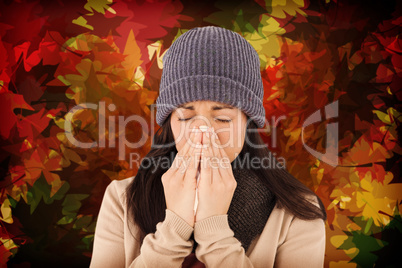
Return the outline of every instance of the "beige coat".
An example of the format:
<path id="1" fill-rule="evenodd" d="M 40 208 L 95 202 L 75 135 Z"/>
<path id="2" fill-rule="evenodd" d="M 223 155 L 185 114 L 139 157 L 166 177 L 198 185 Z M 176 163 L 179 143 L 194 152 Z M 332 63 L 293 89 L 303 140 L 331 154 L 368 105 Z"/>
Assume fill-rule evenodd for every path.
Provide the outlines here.
<path id="1" fill-rule="evenodd" d="M 238 240 L 234 237 L 234 233 L 229 227 L 227 215 L 220 215 L 211 217 L 196 223 L 193 228 L 173 212 L 167 209 L 165 219 L 157 224 L 156 232 L 146 235 L 142 245 L 134 238 L 139 236 L 139 229 L 127 216 L 126 203 L 124 195 L 125 189 L 135 177 L 131 177 L 120 181 L 115 180 L 110 183 L 105 192 L 98 218 L 96 227 L 92 260 L 91 261 L 90 268 L 107 267 L 180 267 L 185 257 L 192 252 L 193 242 L 189 239 L 193 231 L 195 239 L 199 244 L 196 250 L 196 257 L 208 267 L 310 267 L 308 268 L 323 267 L 325 248 L 325 224 L 323 220 L 319 219 L 308 221 L 302 220 L 276 206 L 271 213 L 264 229 L 260 235 L 255 238 L 246 253 Z"/>

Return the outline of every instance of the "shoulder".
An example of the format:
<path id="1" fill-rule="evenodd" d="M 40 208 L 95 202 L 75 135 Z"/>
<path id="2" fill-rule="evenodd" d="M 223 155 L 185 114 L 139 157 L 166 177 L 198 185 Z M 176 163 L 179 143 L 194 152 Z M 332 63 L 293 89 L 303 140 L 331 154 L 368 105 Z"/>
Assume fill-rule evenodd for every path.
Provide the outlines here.
<path id="1" fill-rule="evenodd" d="M 325 221 L 320 218 L 311 219 L 311 220 L 302 219 L 288 212 L 282 212 L 286 215 L 285 218 L 284 231 L 281 235 L 278 245 L 275 261 L 275 266 L 290 267 L 296 267 L 303 263 L 308 267 L 323 267 L 324 261 L 326 242 L 326 232 Z M 319 208 L 320 206 L 317 197 L 312 196 L 307 199 Z M 292 258 L 288 257 L 292 254 Z"/>
<path id="2" fill-rule="evenodd" d="M 299 218 L 295 216 L 295 214 L 290 211 L 281 205 L 280 203 L 276 202 L 275 206 L 272 212 L 276 214 L 277 215 L 281 215 L 281 217 L 280 218 L 286 221 L 292 221 Z M 320 208 L 319 200 L 318 200 L 317 196 L 313 195 L 305 195 L 305 197 L 303 197 L 318 208 Z"/>
<path id="3" fill-rule="evenodd" d="M 278 237 L 279 245 L 294 236 L 301 235 L 302 233 L 311 235 L 314 234 L 318 236 L 325 235 L 325 221 L 320 218 L 309 220 L 301 219 L 297 217 L 291 212 L 277 203 L 274 208 L 270 215 L 266 226 L 267 230 L 276 230 Z M 307 199 L 313 204 L 318 207 L 320 207 L 317 197 L 313 196 L 306 196 L 306 200 Z"/>
<path id="4" fill-rule="evenodd" d="M 309 228 L 312 228 L 317 227 L 317 229 L 315 233 L 325 233 L 325 222 L 322 218 L 318 218 L 309 220 L 304 220 L 294 216 L 292 221 L 299 226 L 305 226 Z M 320 204 L 321 201 L 318 199 L 320 198 L 315 195 L 310 195 L 305 197 L 310 203 L 314 205 L 318 208 L 321 209 Z"/>
<path id="5" fill-rule="evenodd" d="M 326 234 L 325 226 L 325 222 L 322 218 L 308 219 L 302 219 L 296 216 L 292 213 L 286 212 L 287 216 L 290 220 L 287 222 L 289 223 L 287 233 L 284 241 L 299 241 L 302 243 L 311 244 L 325 246 L 325 232 Z M 320 208 L 318 197 L 313 195 L 310 195 L 305 197 L 308 201 L 317 207 Z"/>
<path id="6" fill-rule="evenodd" d="M 125 203 L 126 197 L 126 190 L 133 180 L 134 180 L 135 176 L 133 176 L 125 179 L 119 180 L 114 180 L 110 182 L 105 191 L 104 198 L 104 200 L 108 200 L 112 199 L 121 203 Z"/>
<path id="7" fill-rule="evenodd" d="M 130 183 L 134 180 L 135 176 L 134 176 L 119 180 L 114 180 L 109 184 L 107 188 L 114 188 L 117 192 L 121 193 L 125 192 L 126 189 Z"/>

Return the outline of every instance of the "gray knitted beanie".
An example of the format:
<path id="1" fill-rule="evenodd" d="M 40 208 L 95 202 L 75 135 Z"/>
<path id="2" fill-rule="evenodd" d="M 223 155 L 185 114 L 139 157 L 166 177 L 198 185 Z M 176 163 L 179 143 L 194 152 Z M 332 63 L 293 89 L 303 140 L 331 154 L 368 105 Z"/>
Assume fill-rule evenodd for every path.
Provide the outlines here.
<path id="1" fill-rule="evenodd" d="M 156 102 L 157 106 L 156 122 L 161 126 L 170 113 L 179 105 L 196 100 L 208 100 L 220 102 L 231 105 L 240 109 L 254 121 L 259 128 L 264 127 L 265 117 L 265 110 L 262 103 L 264 91 L 260 71 L 260 64 L 259 57 L 255 49 L 239 34 L 230 30 L 213 26 L 193 28 L 177 38 L 163 56 L 163 68 L 160 86 L 160 92 Z"/>

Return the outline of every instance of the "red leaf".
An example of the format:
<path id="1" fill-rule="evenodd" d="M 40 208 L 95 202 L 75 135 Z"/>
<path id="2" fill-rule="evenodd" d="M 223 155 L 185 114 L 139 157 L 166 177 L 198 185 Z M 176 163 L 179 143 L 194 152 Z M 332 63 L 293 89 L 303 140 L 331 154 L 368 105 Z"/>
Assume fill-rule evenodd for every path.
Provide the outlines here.
<path id="1" fill-rule="evenodd" d="M 53 109 L 45 113 L 45 108 L 42 108 L 40 111 L 34 114 L 25 117 L 20 121 L 18 122 L 19 136 L 22 137 L 27 137 L 29 142 L 34 142 L 34 139 L 49 125 L 49 121 L 53 119 L 51 118 L 61 110 L 61 108 L 57 109 Z"/>
<path id="2" fill-rule="evenodd" d="M 9 138 L 10 132 L 13 127 L 17 121 L 17 116 L 14 112 L 14 109 L 19 108 L 21 109 L 34 110 L 31 106 L 26 103 L 22 95 L 16 94 L 9 92 L 0 93 L 0 114 L 4 120 L 0 126 L 0 135 L 5 139 Z"/>

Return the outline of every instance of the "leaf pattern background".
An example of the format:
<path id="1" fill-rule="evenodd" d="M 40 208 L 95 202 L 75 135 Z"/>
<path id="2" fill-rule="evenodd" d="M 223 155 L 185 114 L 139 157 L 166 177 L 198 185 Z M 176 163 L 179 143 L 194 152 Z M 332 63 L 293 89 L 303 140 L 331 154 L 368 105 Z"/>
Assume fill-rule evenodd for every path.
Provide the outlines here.
<path id="1" fill-rule="evenodd" d="M 118 147 L 119 133 L 104 132 L 104 136 L 98 136 L 100 115 L 112 117 L 138 115 L 157 131 L 151 108 L 158 96 L 163 54 L 175 39 L 187 30 L 197 26 L 216 25 L 236 31 L 246 38 L 256 49 L 260 56 L 264 90 L 264 103 L 267 119 L 285 117 L 277 122 L 275 138 L 269 130 L 261 134 L 271 151 L 286 159 L 286 169 L 320 196 L 328 212 L 325 267 L 397 267 L 402 235 L 401 204 L 402 200 L 401 155 L 402 43 L 401 39 L 402 9 L 400 1 L 303 1 L 296 0 L 214 1 L 117 1 L 107 0 L 33 2 L 34 1 L 4 1 L 0 3 L 0 109 L 1 115 L 0 136 L 1 160 L 0 229 L 0 265 L 9 267 L 68 266 L 87 267 L 90 260 L 96 219 L 105 188 L 112 181 L 134 176 L 137 171 L 136 166 L 130 167 L 128 160 L 132 152 L 144 157 L 151 147 L 152 131 L 145 132 L 133 122 L 125 128 L 127 140 L 136 141 L 145 136 L 145 144 L 139 149 L 126 148 L 124 155 L 119 155 L 118 149 L 108 146 L 84 149 L 76 147 L 68 141 L 64 125 L 69 110 L 76 105 L 88 102 L 115 105 L 116 109 L 106 109 L 103 114 L 93 110 L 82 110 L 72 118 L 73 133 L 78 140 L 88 142 L 105 140 L 109 146 L 113 139 Z M 333 167 L 317 159 L 306 151 L 301 140 L 302 124 L 309 115 L 334 101 L 339 101 L 339 165 Z M 304 130 L 308 146 L 324 152 L 327 120 Z"/>

